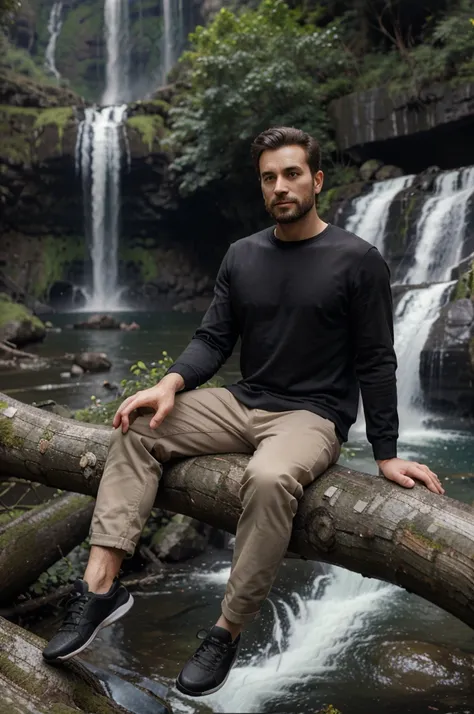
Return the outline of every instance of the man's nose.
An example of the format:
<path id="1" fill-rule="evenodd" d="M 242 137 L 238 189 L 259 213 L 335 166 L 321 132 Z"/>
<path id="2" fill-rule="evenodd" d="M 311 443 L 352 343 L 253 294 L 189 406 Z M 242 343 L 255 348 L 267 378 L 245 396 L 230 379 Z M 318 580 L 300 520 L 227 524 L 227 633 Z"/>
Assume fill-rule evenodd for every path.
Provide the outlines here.
<path id="1" fill-rule="evenodd" d="M 275 193 L 286 193 L 288 192 L 288 188 L 286 180 L 284 177 L 278 177 L 276 181 L 274 189 Z"/>

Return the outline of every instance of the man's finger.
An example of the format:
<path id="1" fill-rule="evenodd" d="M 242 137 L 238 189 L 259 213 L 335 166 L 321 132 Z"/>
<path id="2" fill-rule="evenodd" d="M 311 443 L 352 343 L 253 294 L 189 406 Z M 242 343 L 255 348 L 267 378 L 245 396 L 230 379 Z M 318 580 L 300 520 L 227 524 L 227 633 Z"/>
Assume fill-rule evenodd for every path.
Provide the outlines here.
<path id="1" fill-rule="evenodd" d="M 121 421 L 121 415 L 122 411 L 131 401 L 135 399 L 135 395 L 132 395 L 123 401 L 117 410 L 113 420 L 113 425 L 114 427 L 118 427 L 120 425 Z"/>
<path id="2" fill-rule="evenodd" d="M 158 428 L 171 410 L 171 408 L 167 406 L 160 406 L 152 418 L 150 422 L 150 428 L 154 429 Z"/>
<path id="3" fill-rule="evenodd" d="M 412 477 L 424 483 L 427 488 L 431 491 L 439 494 L 444 492 L 441 486 L 438 482 L 435 477 L 434 478 L 428 468 L 428 472 L 424 469 L 418 464 L 412 463 L 406 468 L 406 473 Z"/>
<path id="4" fill-rule="evenodd" d="M 392 475 L 386 476 L 387 479 L 392 481 L 404 487 L 409 488 L 414 487 L 415 483 L 410 477 L 404 474 L 400 471 L 398 471 Z"/>

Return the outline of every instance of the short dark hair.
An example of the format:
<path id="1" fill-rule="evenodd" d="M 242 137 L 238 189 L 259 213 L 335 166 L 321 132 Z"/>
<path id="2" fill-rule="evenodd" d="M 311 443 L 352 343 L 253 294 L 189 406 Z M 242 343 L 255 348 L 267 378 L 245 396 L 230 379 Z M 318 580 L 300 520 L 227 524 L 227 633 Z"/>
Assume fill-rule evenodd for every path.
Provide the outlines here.
<path id="1" fill-rule="evenodd" d="M 261 154 L 266 150 L 273 150 L 278 149 L 284 146 L 295 145 L 301 146 L 305 150 L 308 164 L 313 175 L 320 170 L 321 164 L 321 155 L 319 142 L 313 137 L 306 132 L 296 128 L 282 126 L 269 128 L 258 135 L 254 140 L 251 146 L 251 155 L 258 175 L 260 175 L 259 164 Z"/>

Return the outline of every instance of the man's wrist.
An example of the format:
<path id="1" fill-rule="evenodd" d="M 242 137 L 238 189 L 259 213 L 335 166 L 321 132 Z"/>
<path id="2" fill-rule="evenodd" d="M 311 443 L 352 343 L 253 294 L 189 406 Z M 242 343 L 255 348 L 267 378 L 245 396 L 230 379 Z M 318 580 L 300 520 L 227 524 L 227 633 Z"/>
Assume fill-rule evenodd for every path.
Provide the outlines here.
<path id="1" fill-rule="evenodd" d="M 185 385 L 184 379 L 180 374 L 176 372 L 172 372 L 165 375 L 160 381 L 168 386 L 172 387 L 176 393 L 184 389 Z"/>

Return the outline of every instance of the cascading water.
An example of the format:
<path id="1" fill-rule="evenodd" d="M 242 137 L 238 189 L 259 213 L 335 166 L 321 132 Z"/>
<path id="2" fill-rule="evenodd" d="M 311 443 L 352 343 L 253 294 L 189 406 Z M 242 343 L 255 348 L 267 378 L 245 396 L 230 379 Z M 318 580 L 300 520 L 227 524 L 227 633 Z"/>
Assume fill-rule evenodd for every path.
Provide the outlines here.
<path id="1" fill-rule="evenodd" d="M 130 43 L 129 38 L 129 19 L 128 0 L 105 0 L 104 11 L 104 22 L 106 38 L 107 57 L 106 70 L 106 87 L 102 99 L 102 105 L 116 105 L 129 100 Z"/>
<path id="2" fill-rule="evenodd" d="M 399 300 L 395 313 L 395 345 L 398 362 L 397 378 L 400 420 L 404 428 L 413 429 L 422 426 L 422 416 L 421 412 L 422 400 L 419 372 L 420 355 L 428 336 L 431 326 L 437 317 L 442 306 L 447 302 L 453 283 L 436 283 L 428 287 L 409 290 Z"/>
<path id="3" fill-rule="evenodd" d="M 444 173 L 436 178 L 434 196 L 425 201 L 417 227 L 417 242 L 414 263 L 408 270 L 402 281 L 406 284 L 421 284 L 425 282 L 445 281 L 450 278 L 451 269 L 460 261 L 467 231 L 467 217 L 470 200 L 474 198 L 474 167 L 469 167 Z"/>
<path id="4" fill-rule="evenodd" d="M 87 109 L 80 136 L 80 166 L 86 191 L 89 196 L 90 215 L 85 217 L 89 222 L 91 240 L 92 276 L 92 294 L 87 305 L 88 310 L 115 310 L 120 309 L 118 282 L 118 250 L 120 207 L 120 178 L 122 158 L 122 125 L 126 110 L 126 105 L 96 109 Z"/>
<path id="5" fill-rule="evenodd" d="M 176 62 L 183 49 L 185 41 L 185 21 L 183 0 L 163 0 L 162 8 L 163 20 L 162 51 L 162 70 L 161 75 L 162 83 L 165 84 L 167 79 L 168 74 Z"/>
<path id="6" fill-rule="evenodd" d="M 358 574 L 338 568 L 331 568 L 329 574 L 316 576 L 308 596 L 304 598 L 293 592 L 293 606 L 283 600 L 275 605 L 270 601 L 274 614 L 274 626 L 271 641 L 245 664 L 237 665 L 231 672 L 225 688 L 205 699 L 216 712 L 260 712 L 266 710 L 265 704 L 286 693 L 295 683 L 310 678 L 317 685 L 318 680 L 326 681 L 337 668 L 339 660 L 366 630 L 370 622 L 383 616 L 385 603 L 389 600 L 393 607 L 393 598 L 400 591 L 394 586 L 375 580 L 364 578 Z"/>
<path id="7" fill-rule="evenodd" d="M 45 53 L 45 66 L 58 81 L 61 76 L 56 67 L 55 60 L 55 55 L 57 39 L 61 30 L 62 24 L 62 0 L 55 2 L 51 9 L 48 24 L 49 39 Z"/>
<path id="8" fill-rule="evenodd" d="M 410 289 L 400 298 L 395 313 L 395 344 L 398 361 L 397 375 L 400 417 L 402 432 L 407 429 L 411 432 L 415 426 L 421 427 L 423 423 L 422 400 L 419 375 L 420 356 L 432 325 L 449 296 L 452 285 L 449 281 L 451 270 L 461 259 L 467 231 L 467 218 L 470 201 L 474 199 L 474 167 L 445 172 L 436 177 L 435 195 L 425 200 L 417 225 L 415 263 L 403 274 L 401 285 L 419 285 L 426 282 L 434 283 L 430 287 Z M 372 243 L 384 254 L 385 236 L 390 205 L 400 191 L 410 186 L 413 181 L 413 175 L 397 179 L 375 183 L 369 193 L 355 200 L 353 210 L 344 227 Z M 363 427 L 363 418 L 361 413 L 355 431 Z"/>
<path id="9" fill-rule="evenodd" d="M 378 248 L 380 252 L 384 253 L 384 242 L 390 207 L 397 194 L 411 185 L 414 179 L 414 175 L 409 175 L 374 183 L 368 193 L 354 200 L 354 211 L 346 221 L 345 228 L 359 235 Z"/>

